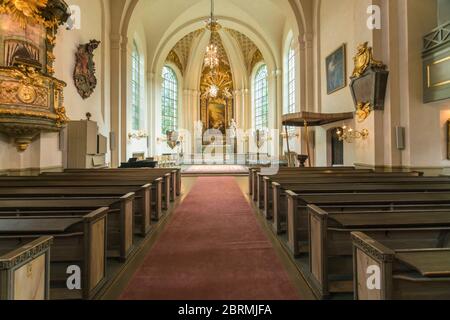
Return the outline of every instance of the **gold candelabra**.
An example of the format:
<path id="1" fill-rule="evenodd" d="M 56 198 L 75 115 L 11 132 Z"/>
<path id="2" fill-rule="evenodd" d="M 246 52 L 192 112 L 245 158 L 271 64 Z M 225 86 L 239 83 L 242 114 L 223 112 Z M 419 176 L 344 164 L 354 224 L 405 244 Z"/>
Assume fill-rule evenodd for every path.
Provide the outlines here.
<path id="1" fill-rule="evenodd" d="M 358 131 L 351 128 L 346 127 L 348 126 L 344 126 L 336 132 L 340 141 L 344 141 L 348 143 L 352 143 L 359 139 L 364 140 L 366 140 L 369 136 L 369 131 L 366 129 L 361 130 L 363 131 Z"/>
<path id="2" fill-rule="evenodd" d="M 148 135 L 145 131 L 141 130 L 139 130 L 139 131 L 131 133 L 128 134 L 129 141 L 130 140 L 134 139 L 139 140 L 144 139 L 148 137 Z"/>

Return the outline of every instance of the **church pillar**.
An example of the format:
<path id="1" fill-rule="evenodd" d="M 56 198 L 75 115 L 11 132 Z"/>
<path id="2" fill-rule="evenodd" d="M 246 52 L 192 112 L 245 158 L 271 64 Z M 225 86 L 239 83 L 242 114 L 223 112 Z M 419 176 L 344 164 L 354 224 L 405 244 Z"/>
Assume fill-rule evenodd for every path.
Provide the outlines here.
<path id="1" fill-rule="evenodd" d="M 241 94 L 242 90 L 236 90 L 233 92 L 234 106 L 235 113 L 234 117 L 237 124 L 239 128 L 245 128 L 245 117 L 243 107 L 243 101 L 242 96 Z"/>
<path id="2" fill-rule="evenodd" d="M 127 119 L 128 93 L 128 83 L 129 85 L 128 76 L 128 60 L 129 56 L 128 43 L 128 37 L 122 37 L 120 52 L 121 50 L 121 61 L 120 65 L 121 71 L 121 86 L 120 104 L 121 108 L 120 115 L 121 120 L 120 123 L 120 139 L 121 145 L 119 162 L 127 160 L 127 129 L 128 131 Z"/>
<path id="3" fill-rule="evenodd" d="M 121 36 L 118 34 L 115 35 L 111 35 L 111 46 L 110 69 L 111 78 L 110 82 L 111 108 L 111 118 L 110 116 L 111 127 L 110 148 L 111 154 L 111 167 L 117 167 L 120 163 L 120 111 L 119 113 L 120 105 L 120 72 Z M 112 141 L 111 137 L 115 137 Z"/>
<path id="4" fill-rule="evenodd" d="M 302 111 L 315 112 L 314 101 L 314 45 L 313 47 L 314 36 L 310 32 L 302 35 L 299 39 L 300 63 L 300 68 L 302 76 L 300 79 L 300 110 Z M 306 129 L 304 128 L 300 130 L 300 136 L 299 140 L 300 144 L 299 149 L 301 154 L 309 154 L 312 166 L 314 166 L 314 161 L 315 147 L 314 143 L 315 129 L 311 126 L 308 130 L 308 135 L 306 135 Z M 308 138 L 310 149 L 308 150 L 308 144 L 306 144 Z"/>
<path id="5" fill-rule="evenodd" d="M 148 128 L 147 128 L 149 136 L 148 143 L 148 150 L 149 156 L 153 156 L 155 153 L 155 147 L 156 141 L 155 128 L 156 124 L 155 111 L 156 104 L 154 102 L 155 91 L 154 90 L 154 85 L 155 73 L 151 72 L 147 72 L 147 110 Z"/>

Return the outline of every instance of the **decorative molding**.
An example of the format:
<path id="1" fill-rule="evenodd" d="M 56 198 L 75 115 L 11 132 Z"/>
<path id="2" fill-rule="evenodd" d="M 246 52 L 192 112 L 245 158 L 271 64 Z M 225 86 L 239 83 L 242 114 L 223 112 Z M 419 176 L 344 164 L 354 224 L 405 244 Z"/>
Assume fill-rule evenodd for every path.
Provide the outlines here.
<path id="1" fill-rule="evenodd" d="M 423 47 L 423 52 L 426 53 L 433 50 L 438 48 L 445 44 L 445 43 L 450 42 L 450 22 L 447 23 L 442 25 L 438 27 L 428 34 L 424 36 Z"/>
<path id="2" fill-rule="evenodd" d="M 27 245 L 19 249 L 17 254 L 10 257 L 7 255 L 0 257 L 0 270 L 7 270 L 12 269 L 23 264 L 23 263 L 28 261 L 40 255 L 44 252 L 50 249 L 50 247 L 53 242 L 53 238 L 49 237 L 33 246 Z M 16 252 L 12 252 L 13 255 Z"/>

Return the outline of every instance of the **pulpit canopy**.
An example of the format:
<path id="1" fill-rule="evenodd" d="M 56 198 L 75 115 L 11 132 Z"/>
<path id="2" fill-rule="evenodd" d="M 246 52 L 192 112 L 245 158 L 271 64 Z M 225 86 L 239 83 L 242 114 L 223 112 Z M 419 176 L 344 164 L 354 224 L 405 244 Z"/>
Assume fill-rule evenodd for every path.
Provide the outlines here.
<path id="1" fill-rule="evenodd" d="M 321 126 L 340 121 L 348 120 L 354 118 L 354 112 L 344 113 L 339 113 L 327 114 L 323 113 L 301 112 L 284 115 L 282 118 L 282 123 L 284 126 L 303 127 L 306 125 L 312 127 L 317 126 Z"/>

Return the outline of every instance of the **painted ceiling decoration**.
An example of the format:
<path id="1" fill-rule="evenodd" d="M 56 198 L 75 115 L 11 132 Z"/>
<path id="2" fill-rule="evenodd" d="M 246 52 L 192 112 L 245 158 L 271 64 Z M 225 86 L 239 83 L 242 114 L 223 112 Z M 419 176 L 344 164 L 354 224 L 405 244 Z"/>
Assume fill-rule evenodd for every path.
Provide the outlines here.
<path id="1" fill-rule="evenodd" d="M 225 29 L 238 43 L 241 49 L 242 53 L 244 57 L 248 72 L 251 73 L 255 65 L 259 62 L 263 60 L 263 57 L 260 51 L 253 41 L 245 35 L 235 30 L 231 29 Z"/>
<path id="2" fill-rule="evenodd" d="M 203 29 L 199 29 L 188 34 L 184 37 L 176 44 L 167 57 L 167 61 L 175 64 L 180 70 L 183 75 L 189 59 L 189 58 L 193 42 L 202 35 L 206 31 Z"/>
<path id="3" fill-rule="evenodd" d="M 175 51 L 176 50 L 172 49 L 169 54 L 166 60 L 167 63 L 171 63 L 177 66 L 177 67 L 181 72 L 184 76 L 184 67 L 178 55 Z"/>

